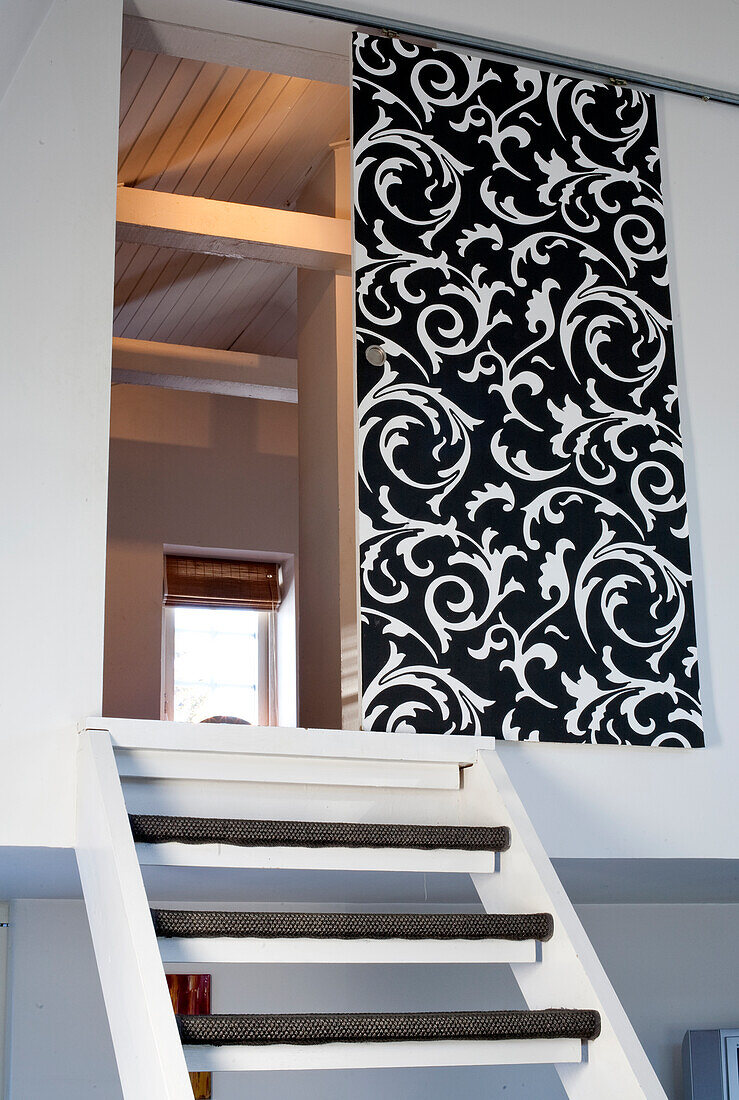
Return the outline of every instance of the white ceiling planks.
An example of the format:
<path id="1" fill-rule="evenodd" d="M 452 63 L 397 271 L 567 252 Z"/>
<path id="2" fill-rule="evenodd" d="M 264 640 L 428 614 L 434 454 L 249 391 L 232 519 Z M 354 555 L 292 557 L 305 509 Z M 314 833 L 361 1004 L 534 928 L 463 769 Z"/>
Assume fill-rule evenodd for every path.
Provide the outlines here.
<path id="1" fill-rule="evenodd" d="M 130 338 L 227 349 L 262 312 L 272 295 L 280 291 L 279 303 L 289 315 L 283 321 L 283 330 L 263 345 L 262 354 L 278 354 L 277 347 L 285 348 L 284 355 L 291 355 L 295 347 L 296 274 L 291 267 L 254 261 L 239 261 L 169 249 L 123 244 L 116 258 L 120 270 L 127 261 L 126 271 L 118 276 L 117 283 L 124 301 L 115 307 L 114 335 Z M 124 249 L 143 252 L 143 256 L 128 257 Z M 285 301 L 286 288 L 290 288 L 286 308 Z"/>
<path id="2" fill-rule="evenodd" d="M 116 335 L 130 335 L 135 332 L 137 338 L 155 339 L 153 332 L 144 335 L 144 328 L 161 325 L 173 310 L 192 279 L 196 277 L 198 289 L 217 273 L 222 278 L 228 277 L 229 269 L 220 267 L 215 258 L 194 255 L 187 252 L 146 245 L 126 245 L 130 248 L 138 250 L 119 281 L 122 302 L 117 298 L 114 312 Z M 163 298 L 169 298 L 162 310 Z M 170 323 L 177 323 L 174 316 Z"/>
<path id="3" fill-rule="evenodd" d="M 275 348 L 271 354 L 288 356 L 293 340 L 285 344 L 285 333 L 292 334 L 295 326 L 294 321 L 297 309 L 297 279 L 295 270 L 288 270 L 285 277 L 272 295 L 266 298 L 260 309 L 242 327 L 240 332 L 229 346 L 231 350 L 244 352 L 248 348 L 254 348 L 258 354 L 268 354 L 267 349 Z"/>
<path id="4" fill-rule="evenodd" d="M 134 245 L 122 242 L 116 255 L 115 268 L 114 309 L 114 322 L 117 327 L 125 326 L 152 286 L 163 264 L 164 258 L 160 256 L 160 250 L 150 245 Z"/>
<path id="5" fill-rule="evenodd" d="M 122 57 L 119 181 L 129 186 L 280 208 L 293 208 L 298 194 L 316 167 L 322 162 L 331 143 L 349 137 L 349 89 L 339 85 L 184 59 L 136 49 L 124 49 Z M 292 267 L 255 261 L 223 259 L 164 248 L 118 242 L 116 253 L 115 336 L 294 357 L 296 340 L 296 274 Z"/>
<path id="6" fill-rule="evenodd" d="M 257 261 L 236 261 L 233 273 L 228 282 L 211 297 L 204 323 L 193 318 L 189 327 L 184 328 L 184 342 L 209 347 L 222 347 L 230 349 L 244 326 L 246 315 L 242 305 L 245 300 L 254 303 L 248 317 L 257 315 L 286 278 L 295 281 L 294 272 L 287 266 L 261 263 Z M 207 298 L 208 288 L 202 298 Z"/>

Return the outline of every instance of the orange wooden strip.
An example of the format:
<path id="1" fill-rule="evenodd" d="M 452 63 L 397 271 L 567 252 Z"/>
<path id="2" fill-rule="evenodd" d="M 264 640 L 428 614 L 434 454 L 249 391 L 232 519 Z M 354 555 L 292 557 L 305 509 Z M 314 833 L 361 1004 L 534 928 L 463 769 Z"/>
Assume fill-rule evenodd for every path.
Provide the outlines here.
<path id="1" fill-rule="evenodd" d="M 199 1015 L 210 1014 L 211 974 L 170 974 L 166 975 L 174 1012 L 181 1015 Z M 211 1100 L 212 1092 L 212 1078 L 210 1072 L 196 1071 L 189 1074 L 195 1100 Z"/>

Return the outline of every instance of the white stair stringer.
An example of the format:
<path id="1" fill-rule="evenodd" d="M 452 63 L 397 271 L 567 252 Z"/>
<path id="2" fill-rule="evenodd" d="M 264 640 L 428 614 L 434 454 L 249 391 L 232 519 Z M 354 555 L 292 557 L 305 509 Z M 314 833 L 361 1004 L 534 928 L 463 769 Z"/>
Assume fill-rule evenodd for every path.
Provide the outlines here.
<path id="1" fill-rule="evenodd" d="M 295 730 L 266 730 L 118 720 L 95 720 L 80 735 L 78 799 L 78 863 L 124 1099 L 188 1100 L 193 1096 L 187 1070 L 229 1071 L 554 1063 L 568 1096 L 576 1100 L 667 1100 L 662 1089 L 494 749 L 460 738 Z M 182 1046 L 166 984 L 163 963 L 256 962 L 390 963 L 415 961 L 509 963 L 530 1010 L 566 1006 L 600 1011 L 602 1032 L 595 1040 L 547 1038 L 414 1042 L 330 1042 L 314 1045 Z M 437 941 L 416 942 L 197 938 L 156 940 L 140 864 L 153 866 L 230 868 L 236 876 L 255 868 L 409 871 L 442 870 L 469 873 L 487 913 L 552 913 L 555 936 L 547 941 Z M 398 824 L 508 826 L 511 847 L 500 853 L 410 849 L 240 848 L 232 844 L 134 844 L 127 811 L 144 813 L 305 821 L 371 821 Z"/>
<path id="2" fill-rule="evenodd" d="M 155 1097 L 159 1100 L 191 1100 L 192 1089 L 151 918 L 109 733 L 97 730 L 86 730 L 81 734 L 78 756 L 76 855 L 87 913 L 124 1099 Z"/>
<path id="3" fill-rule="evenodd" d="M 601 1033 L 595 1042 L 588 1044 L 587 1060 L 581 1065 L 557 1064 L 557 1070 L 568 1097 L 577 1100 L 668 1100 L 664 1091 L 586 933 L 519 798 L 498 753 L 482 749 L 474 766 L 464 771 L 465 792 L 490 819 L 511 829 L 511 846 L 504 854 L 503 874 L 496 877 L 472 873 L 472 880 L 485 910 L 493 913 L 503 906 L 508 909 L 545 907 L 554 917 L 554 935 L 545 945 L 541 966 L 510 965 L 529 1009 L 548 1007 L 555 995 L 560 1003 L 585 1004 L 601 1013 Z"/>

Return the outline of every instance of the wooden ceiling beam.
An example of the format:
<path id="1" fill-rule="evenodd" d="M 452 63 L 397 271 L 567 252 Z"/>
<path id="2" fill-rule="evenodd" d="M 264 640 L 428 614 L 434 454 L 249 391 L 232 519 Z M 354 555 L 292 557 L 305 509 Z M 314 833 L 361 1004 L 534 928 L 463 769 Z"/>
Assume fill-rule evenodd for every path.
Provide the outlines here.
<path id="1" fill-rule="evenodd" d="M 118 240 L 233 258 L 285 263 L 304 268 L 350 273 L 351 239 L 349 220 L 123 186 L 118 186 L 117 234 Z"/>
<path id="2" fill-rule="evenodd" d="M 297 361 L 293 359 L 133 339 L 113 337 L 112 382 L 123 383 L 293 403 L 297 403 Z"/>

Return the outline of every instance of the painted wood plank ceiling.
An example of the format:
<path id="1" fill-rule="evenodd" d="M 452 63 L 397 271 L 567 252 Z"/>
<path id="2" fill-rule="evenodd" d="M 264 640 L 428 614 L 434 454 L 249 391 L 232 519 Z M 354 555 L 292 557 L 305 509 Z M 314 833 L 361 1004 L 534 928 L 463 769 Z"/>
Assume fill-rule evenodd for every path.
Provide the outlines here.
<path id="1" fill-rule="evenodd" d="M 301 191 L 327 154 L 330 144 L 349 137 L 349 90 L 343 86 L 126 49 L 122 56 L 118 180 L 125 185 L 236 202 L 294 209 Z M 114 336 L 286 356 L 296 354 L 296 273 L 292 267 L 254 261 L 242 261 L 119 242 L 116 251 Z"/>

